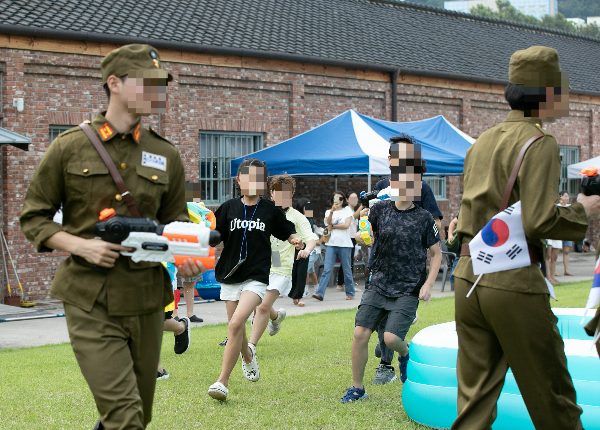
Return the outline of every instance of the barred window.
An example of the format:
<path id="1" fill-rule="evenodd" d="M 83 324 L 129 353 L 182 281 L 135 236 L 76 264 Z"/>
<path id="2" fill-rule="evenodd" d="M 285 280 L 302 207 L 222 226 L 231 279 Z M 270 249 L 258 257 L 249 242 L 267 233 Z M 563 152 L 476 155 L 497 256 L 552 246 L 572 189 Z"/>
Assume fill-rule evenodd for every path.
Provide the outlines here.
<path id="1" fill-rule="evenodd" d="M 436 200 L 446 200 L 446 177 L 442 176 L 424 176 L 422 179 L 430 186 L 433 192 L 434 196 Z"/>
<path id="2" fill-rule="evenodd" d="M 59 134 L 72 128 L 74 127 L 72 126 L 54 125 L 50 125 L 49 128 L 49 133 L 50 143 L 52 143 L 56 138 Z"/>
<path id="3" fill-rule="evenodd" d="M 567 190 L 570 196 L 574 197 L 578 194 L 579 184 L 579 179 L 568 179 L 567 172 L 567 168 L 568 166 L 579 162 L 579 147 L 575 146 L 559 146 L 561 157 L 561 166 L 560 179 L 559 192 L 563 190 Z"/>
<path id="4" fill-rule="evenodd" d="M 261 149 L 263 145 L 263 134 L 251 133 L 227 133 L 199 132 L 199 138 L 200 152 L 199 173 L 202 201 L 207 204 L 216 205 L 223 203 L 234 196 L 235 190 L 234 179 L 230 177 L 230 163 L 233 159 L 250 154 Z"/>

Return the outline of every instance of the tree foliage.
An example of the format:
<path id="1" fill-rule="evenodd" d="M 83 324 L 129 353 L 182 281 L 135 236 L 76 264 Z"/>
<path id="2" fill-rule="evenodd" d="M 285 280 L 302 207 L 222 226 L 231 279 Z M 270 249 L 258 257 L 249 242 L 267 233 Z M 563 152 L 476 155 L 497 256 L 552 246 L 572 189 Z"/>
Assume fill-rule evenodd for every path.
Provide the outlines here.
<path id="1" fill-rule="evenodd" d="M 493 18 L 528 24 L 579 34 L 586 36 L 600 38 L 600 32 L 597 25 L 592 24 L 579 27 L 571 22 L 566 20 L 565 16 L 561 13 L 557 13 L 553 16 L 546 15 L 540 20 L 533 16 L 524 14 L 517 9 L 507 0 L 495 0 L 499 11 L 495 11 L 490 8 L 478 5 L 470 9 L 471 14 Z"/>
<path id="2" fill-rule="evenodd" d="M 566 17 L 569 18 L 575 18 L 577 17 L 585 20 L 587 17 L 594 16 L 600 16 L 600 0 L 558 0 L 558 11 Z"/>

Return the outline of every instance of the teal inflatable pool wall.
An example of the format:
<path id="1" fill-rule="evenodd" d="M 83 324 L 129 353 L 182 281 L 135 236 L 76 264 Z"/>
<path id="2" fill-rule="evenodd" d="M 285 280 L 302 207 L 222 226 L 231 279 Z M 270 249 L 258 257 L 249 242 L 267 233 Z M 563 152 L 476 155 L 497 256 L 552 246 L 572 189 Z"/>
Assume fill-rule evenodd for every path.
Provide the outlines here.
<path id="1" fill-rule="evenodd" d="M 456 363 L 458 342 L 454 322 L 427 327 L 413 337 L 410 347 L 410 360 L 408 366 L 408 378 L 403 388 L 402 395 L 403 406 L 410 418 L 416 422 L 430 427 L 443 429 L 450 428 L 457 415 L 457 392 Z M 600 430 L 600 360 L 589 336 L 585 332 L 581 324 L 583 309 L 558 309 L 553 309 L 559 320 L 558 327 L 564 340 L 569 369 L 577 392 L 577 400 L 583 411 L 582 417 L 583 427 L 587 430 Z M 513 376 L 509 368 L 504 386 L 498 402 L 498 416 L 493 426 L 493 430 L 535 430 Z M 586 323 L 592 317 L 586 317 Z"/>

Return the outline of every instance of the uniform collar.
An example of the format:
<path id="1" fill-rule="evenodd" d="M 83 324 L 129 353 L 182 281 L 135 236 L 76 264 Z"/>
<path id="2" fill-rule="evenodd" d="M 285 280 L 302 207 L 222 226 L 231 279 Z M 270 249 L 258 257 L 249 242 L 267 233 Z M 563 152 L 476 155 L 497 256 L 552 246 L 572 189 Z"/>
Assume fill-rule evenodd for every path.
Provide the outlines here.
<path id="1" fill-rule="evenodd" d="M 114 127 L 106 120 L 105 115 L 106 111 L 98 113 L 91 125 L 98 133 L 103 143 L 113 138 L 119 134 Z M 141 122 L 141 117 L 136 123 L 136 124 L 130 131 L 126 133 L 121 135 L 124 139 L 128 134 L 131 134 L 133 139 L 136 143 L 139 143 L 141 136 L 142 131 Z"/>
<path id="2" fill-rule="evenodd" d="M 542 120 L 537 117 L 524 117 L 524 111 L 518 110 L 511 110 L 504 122 L 528 122 L 534 125 L 542 126 Z"/>

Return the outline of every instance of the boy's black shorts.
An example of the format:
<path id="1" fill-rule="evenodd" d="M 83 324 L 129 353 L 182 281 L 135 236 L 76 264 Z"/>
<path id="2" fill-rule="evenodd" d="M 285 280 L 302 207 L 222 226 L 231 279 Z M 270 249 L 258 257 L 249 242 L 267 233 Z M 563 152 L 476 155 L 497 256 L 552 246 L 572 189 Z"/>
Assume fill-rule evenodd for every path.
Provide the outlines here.
<path id="1" fill-rule="evenodd" d="M 165 312 L 165 320 L 167 320 L 172 319 L 173 311 L 167 311 L 169 312 Z"/>
<path id="2" fill-rule="evenodd" d="M 372 290 L 365 290 L 362 297 L 355 319 L 355 326 L 361 326 L 375 331 L 382 320 L 386 319 L 384 331 L 392 333 L 402 339 L 403 341 L 415 317 L 419 302 L 418 297 L 412 296 L 404 296 L 397 298 L 392 298 L 384 296 Z"/>

